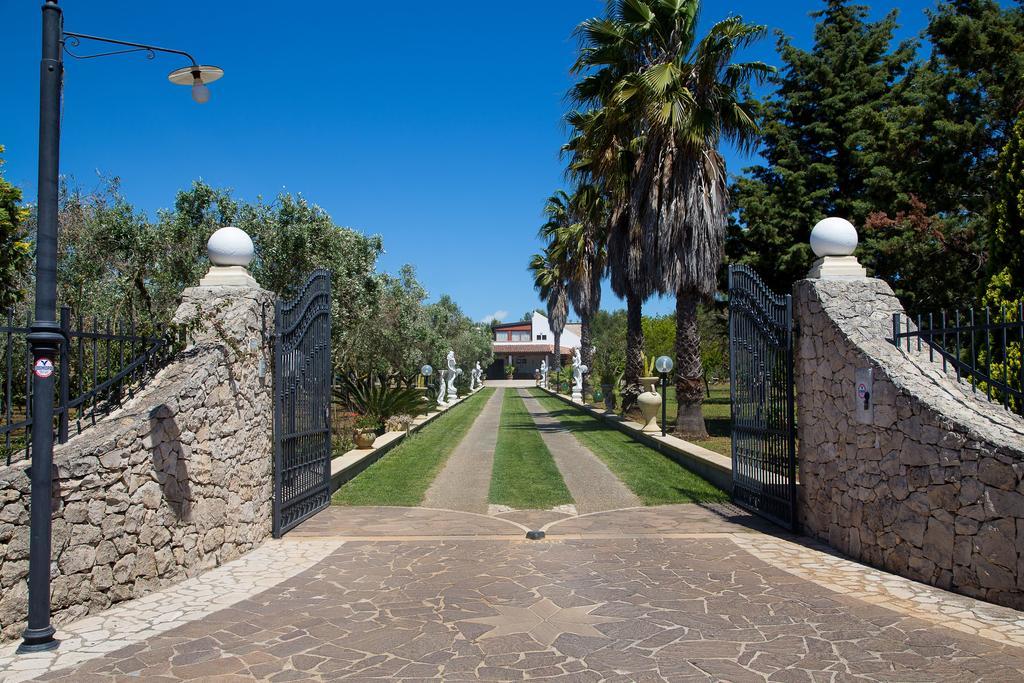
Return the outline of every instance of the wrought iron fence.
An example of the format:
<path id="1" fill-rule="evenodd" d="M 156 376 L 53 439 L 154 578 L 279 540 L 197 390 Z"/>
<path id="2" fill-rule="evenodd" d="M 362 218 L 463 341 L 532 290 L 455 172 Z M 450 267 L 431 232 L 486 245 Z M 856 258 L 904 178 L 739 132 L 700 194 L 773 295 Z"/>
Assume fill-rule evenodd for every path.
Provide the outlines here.
<path id="1" fill-rule="evenodd" d="M 896 346 L 928 353 L 930 361 L 942 363 L 943 371 L 953 371 L 957 379 L 969 383 L 973 392 L 985 395 L 988 400 L 1002 404 L 1006 409 L 1024 415 L 1024 364 L 1021 359 L 1024 348 L 1024 302 L 1013 308 L 1002 307 L 996 312 L 987 307 L 961 312 L 908 316 L 893 314 L 893 342 Z"/>
<path id="2" fill-rule="evenodd" d="M 68 306 L 60 310 L 60 325 L 64 335 L 54 386 L 54 427 L 58 443 L 66 442 L 72 429 L 77 434 L 136 393 L 153 373 L 167 364 L 185 345 L 184 327 L 159 326 L 149 331 L 138 330 L 134 323 L 115 323 L 74 316 Z M 0 417 L 0 442 L 7 465 L 22 456 L 28 458 L 31 454 L 32 400 L 33 388 L 30 352 L 26 338 L 32 324 L 31 313 L 25 316 L 23 325 L 8 311 L 5 324 L 0 324 L 0 341 L 4 346 L 0 377 L 2 409 Z"/>

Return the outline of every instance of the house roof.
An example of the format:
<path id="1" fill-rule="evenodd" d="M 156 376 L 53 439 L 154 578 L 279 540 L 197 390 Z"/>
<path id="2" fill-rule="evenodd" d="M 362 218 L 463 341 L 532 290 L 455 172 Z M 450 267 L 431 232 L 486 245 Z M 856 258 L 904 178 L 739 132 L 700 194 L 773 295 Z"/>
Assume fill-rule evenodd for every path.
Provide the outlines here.
<path id="1" fill-rule="evenodd" d="M 542 344 L 532 343 L 495 342 L 492 344 L 494 353 L 542 353 L 551 354 L 555 351 L 553 343 Z M 572 348 L 562 345 L 561 348 L 561 355 L 570 355 L 572 352 Z"/>
<path id="2" fill-rule="evenodd" d="M 496 330 L 501 329 L 507 329 L 516 328 L 527 329 L 527 330 L 531 329 L 531 321 L 517 321 L 515 322 L 503 323 L 492 326 Z"/>

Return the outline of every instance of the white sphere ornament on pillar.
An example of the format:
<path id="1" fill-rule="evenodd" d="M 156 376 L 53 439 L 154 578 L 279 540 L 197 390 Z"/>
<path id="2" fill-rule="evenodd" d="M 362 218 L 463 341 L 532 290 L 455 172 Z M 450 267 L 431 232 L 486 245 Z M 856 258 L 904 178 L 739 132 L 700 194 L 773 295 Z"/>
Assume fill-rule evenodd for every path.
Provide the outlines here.
<path id="1" fill-rule="evenodd" d="M 207 252 L 212 265 L 206 276 L 200 282 L 200 286 L 259 286 L 246 269 L 254 257 L 254 245 L 251 238 L 245 231 L 233 226 L 225 226 L 214 232 L 207 242 Z"/>
<path id="2" fill-rule="evenodd" d="M 247 267 L 252 261 L 254 254 L 254 246 L 252 240 L 246 232 L 234 226 L 226 226 L 215 231 L 208 241 L 207 246 L 208 254 L 212 263 L 219 266 L 238 266 Z"/>
<path id="3" fill-rule="evenodd" d="M 866 277 L 866 271 L 859 263 L 853 254 L 858 244 L 858 236 L 855 227 L 848 221 L 839 217 L 828 217 L 815 224 L 811 231 L 810 244 L 813 252 L 818 257 L 808 274 L 809 279 L 857 279 Z"/>
<path id="4" fill-rule="evenodd" d="M 828 217 L 818 222 L 812 229 L 810 237 L 810 243 L 813 251 L 817 257 L 834 256 L 849 256 L 853 254 L 858 244 L 858 234 L 851 222 L 839 217 Z"/>

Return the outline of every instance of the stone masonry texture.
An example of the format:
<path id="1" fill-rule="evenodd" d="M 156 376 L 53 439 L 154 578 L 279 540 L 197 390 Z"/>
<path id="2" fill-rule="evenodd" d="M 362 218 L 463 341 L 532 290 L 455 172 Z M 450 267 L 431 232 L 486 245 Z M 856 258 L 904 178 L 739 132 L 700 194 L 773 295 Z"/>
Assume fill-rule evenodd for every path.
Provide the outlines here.
<path id="1" fill-rule="evenodd" d="M 971 393 L 971 389 L 917 350 L 897 349 L 892 343 L 892 313 L 904 312 L 889 286 L 878 279 L 806 280 L 796 283 L 794 301 L 798 333 L 795 368 L 798 403 L 800 511 L 803 530 L 858 560 L 916 580 L 1020 610 L 1024 605 L 1024 420 Z M 857 423 L 856 414 L 855 370 L 873 369 L 873 412 L 867 424 Z"/>
<path id="2" fill-rule="evenodd" d="M 272 498 L 272 398 L 270 374 L 259 378 L 260 361 L 269 369 L 273 295 L 258 288 L 200 287 L 185 290 L 174 321 L 189 326 L 189 347 L 122 407 L 54 450 L 52 600 L 55 624 L 66 623 L 131 598 L 136 598 L 235 558 L 259 545 L 270 534 Z M 18 638 L 26 620 L 30 486 L 25 461 L 0 468 L 0 639 Z"/>

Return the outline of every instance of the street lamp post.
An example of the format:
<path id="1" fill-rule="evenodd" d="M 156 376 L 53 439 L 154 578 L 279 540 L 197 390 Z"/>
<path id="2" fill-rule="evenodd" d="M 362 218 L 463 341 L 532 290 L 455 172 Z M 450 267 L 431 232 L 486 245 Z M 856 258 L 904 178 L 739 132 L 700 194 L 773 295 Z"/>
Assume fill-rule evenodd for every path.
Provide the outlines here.
<path id="1" fill-rule="evenodd" d="M 52 473 L 55 360 L 59 355 L 64 336 L 56 319 L 58 219 L 58 188 L 63 52 L 80 59 L 142 51 L 153 57 L 156 52 L 184 55 L 192 64 L 169 74 L 170 82 L 192 85 L 194 99 L 201 103 L 210 97 L 205 85 L 223 75 L 220 68 L 200 65 L 187 52 L 63 31 L 62 11 L 56 0 L 46 0 L 42 7 L 42 54 L 40 68 L 40 111 L 37 212 L 35 315 L 27 338 L 31 352 L 33 377 L 30 484 L 30 526 L 27 624 L 18 653 L 50 650 L 59 646 L 50 618 L 50 570 L 52 546 Z M 67 50 L 67 43 L 78 45 L 81 39 L 118 45 L 129 49 L 90 55 L 76 55 Z M 190 79 L 185 83 L 182 72 L 186 72 Z"/>
<path id="2" fill-rule="evenodd" d="M 663 437 L 667 435 L 666 427 L 667 407 L 667 383 L 668 375 L 672 370 L 674 363 L 670 357 L 664 355 L 657 358 L 655 362 L 655 366 L 661 377 L 662 401 L 661 431 Z"/>

